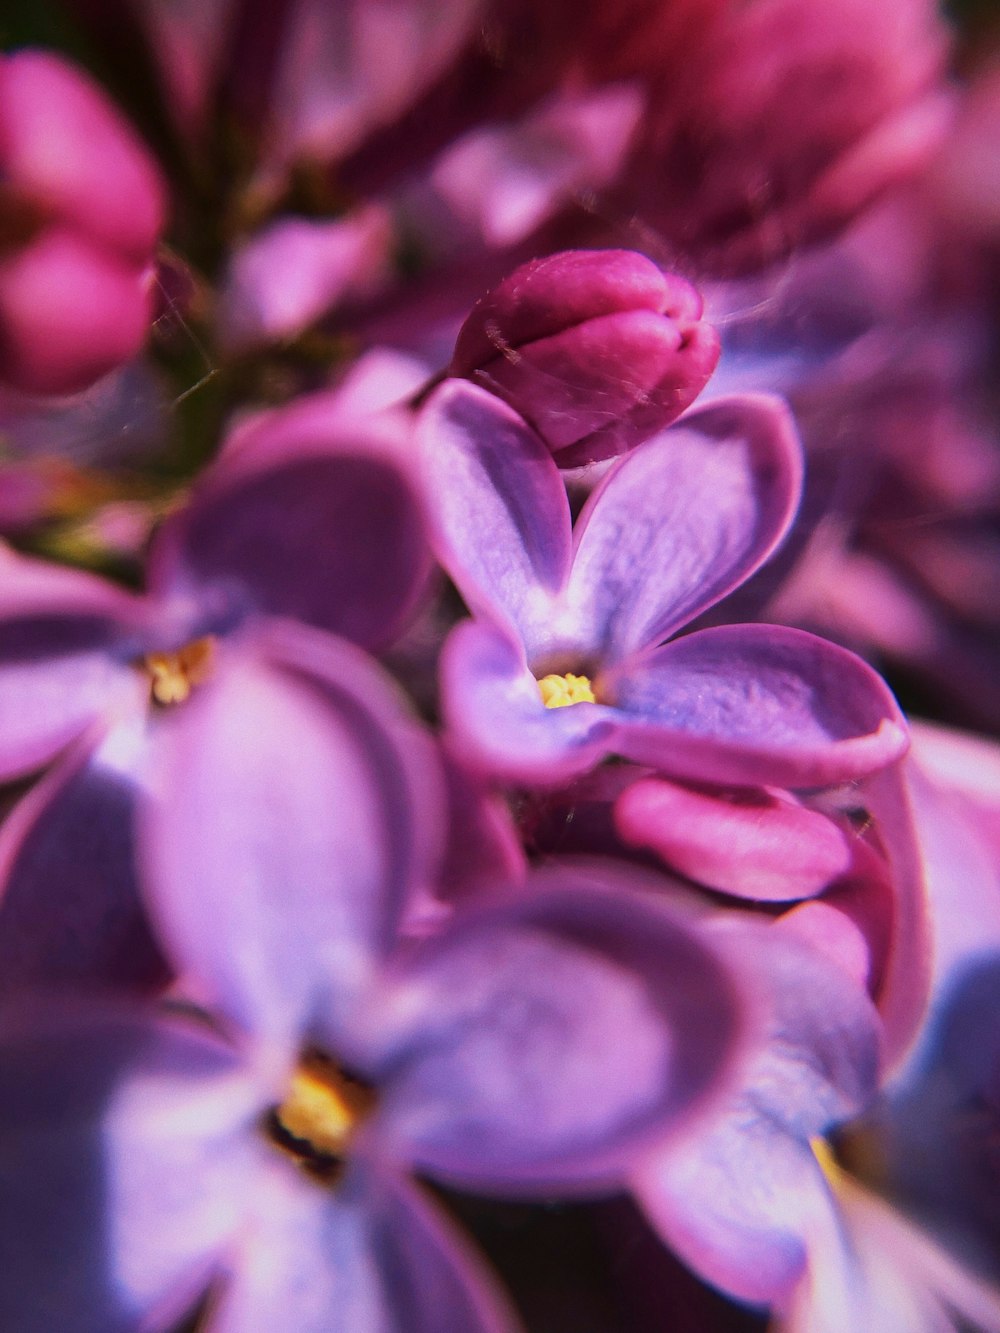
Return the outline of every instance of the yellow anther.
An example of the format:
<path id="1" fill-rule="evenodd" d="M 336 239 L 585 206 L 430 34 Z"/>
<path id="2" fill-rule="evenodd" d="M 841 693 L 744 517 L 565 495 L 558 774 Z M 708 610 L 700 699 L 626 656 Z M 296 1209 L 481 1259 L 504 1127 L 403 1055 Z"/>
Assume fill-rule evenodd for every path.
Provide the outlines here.
<path id="1" fill-rule="evenodd" d="M 182 703 L 187 700 L 193 688 L 207 680 L 212 673 L 216 649 L 216 642 L 214 636 L 206 636 L 189 643 L 175 652 L 149 654 L 143 659 L 142 666 L 150 677 L 152 698 L 157 704 L 168 705 Z"/>
<path id="2" fill-rule="evenodd" d="M 566 675 L 550 674 L 538 680 L 539 693 L 546 708 L 557 708 L 583 702 L 596 702 L 589 677 L 567 673 Z"/>
<path id="3" fill-rule="evenodd" d="M 844 1175 L 843 1170 L 838 1162 L 831 1146 L 827 1140 L 819 1136 L 815 1136 L 810 1141 L 810 1146 L 817 1161 L 830 1187 L 835 1190 L 839 1187 Z"/>
<path id="4" fill-rule="evenodd" d="M 288 1094 L 275 1113 L 276 1121 L 286 1133 L 302 1143 L 314 1154 L 342 1158 L 358 1125 L 372 1106 L 373 1096 L 369 1089 L 344 1075 L 332 1063 L 320 1058 L 306 1057 L 293 1075 Z"/>

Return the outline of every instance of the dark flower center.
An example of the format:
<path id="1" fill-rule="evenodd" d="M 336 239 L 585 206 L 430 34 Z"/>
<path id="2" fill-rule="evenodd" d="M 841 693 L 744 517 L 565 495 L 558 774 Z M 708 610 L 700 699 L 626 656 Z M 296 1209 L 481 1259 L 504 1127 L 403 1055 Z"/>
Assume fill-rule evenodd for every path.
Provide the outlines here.
<path id="1" fill-rule="evenodd" d="M 348 1074 L 321 1052 L 310 1051 L 303 1056 L 293 1075 L 285 1099 L 267 1116 L 266 1131 L 271 1141 L 295 1160 L 305 1172 L 324 1183 L 333 1182 L 341 1172 L 351 1144 L 360 1126 L 374 1108 L 375 1094 L 370 1087 Z"/>

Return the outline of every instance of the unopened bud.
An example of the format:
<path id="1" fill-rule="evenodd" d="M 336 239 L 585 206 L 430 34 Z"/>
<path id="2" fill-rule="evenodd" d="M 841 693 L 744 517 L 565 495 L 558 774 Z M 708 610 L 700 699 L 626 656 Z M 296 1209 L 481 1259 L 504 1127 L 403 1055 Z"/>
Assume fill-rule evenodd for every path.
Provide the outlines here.
<path id="1" fill-rule="evenodd" d="M 558 253 L 517 269 L 475 305 L 460 331 L 450 371 L 484 386 L 514 407 L 545 441 L 561 467 L 576 466 L 618 455 L 647 439 L 679 416 L 699 394 L 715 367 L 720 349 L 715 330 L 701 319 L 702 301 L 685 279 L 664 272 L 637 251 L 578 251 Z"/>

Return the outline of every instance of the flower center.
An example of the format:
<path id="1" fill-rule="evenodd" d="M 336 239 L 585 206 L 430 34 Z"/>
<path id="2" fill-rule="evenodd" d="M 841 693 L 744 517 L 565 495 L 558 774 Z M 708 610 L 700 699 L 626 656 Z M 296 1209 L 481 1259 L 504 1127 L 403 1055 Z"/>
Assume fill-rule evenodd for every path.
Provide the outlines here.
<path id="1" fill-rule="evenodd" d="M 538 687 L 545 708 L 559 708 L 583 702 L 597 702 L 588 676 L 568 673 L 564 675 L 550 674 L 538 680 Z"/>
<path id="2" fill-rule="evenodd" d="M 838 1161 L 832 1146 L 824 1137 L 814 1136 L 810 1141 L 810 1146 L 823 1174 L 831 1188 L 836 1191 L 845 1174 L 843 1169 Z"/>
<path id="3" fill-rule="evenodd" d="M 147 654 L 142 660 L 141 667 L 150 678 L 151 698 L 157 704 L 165 706 L 186 702 L 194 687 L 201 684 L 211 676 L 213 670 L 216 650 L 216 640 L 214 636 L 206 636 L 195 640 L 172 652 Z"/>
<path id="4" fill-rule="evenodd" d="M 318 1052 L 310 1052 L 303 1056 L 292 1077 L 286 1097 L 272 1112 L 268 1120 L 268 1130 L 271 1140 L 293 1158 L 307 1173 L 324 1182 L 332 1181 L 339 1173 L 357 1129 L 373 1108 L 375 1099 L 372 1089 L 347 1074 L 326 1056 Z"/>

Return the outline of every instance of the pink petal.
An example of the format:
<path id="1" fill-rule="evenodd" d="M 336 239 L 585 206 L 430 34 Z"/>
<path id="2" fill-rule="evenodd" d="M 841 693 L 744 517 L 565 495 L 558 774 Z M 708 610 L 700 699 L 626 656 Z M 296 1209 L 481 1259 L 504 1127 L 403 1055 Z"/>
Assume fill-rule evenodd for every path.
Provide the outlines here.
<path id="1" fill-rule="evenodd" d="M 658 778 L 632 783 L 615 804 L 615 823 L 628 845 L 652 848 L 668 865 L 697 882 L 728 893 L 757 900 L 784 901 L 815 896 L 850 868 L 853 836 L 830 818 L 780 794 L 762 791 L 734 795 L 697 791 Z"/>

